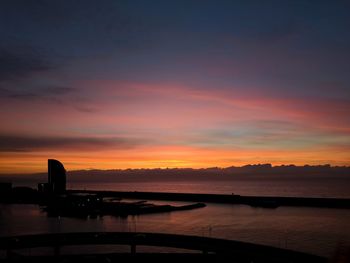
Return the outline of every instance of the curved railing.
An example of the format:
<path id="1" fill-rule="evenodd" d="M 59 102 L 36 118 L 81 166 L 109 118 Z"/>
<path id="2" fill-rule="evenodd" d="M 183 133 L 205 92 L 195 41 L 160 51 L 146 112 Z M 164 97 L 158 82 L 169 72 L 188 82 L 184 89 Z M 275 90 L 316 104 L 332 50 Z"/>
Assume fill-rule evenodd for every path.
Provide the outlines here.
<path id="1" fill-rule="evenodd" d="M 278 248 L 230 240 L 204 237 L 156 233 L 151 233 L 111 232 L 84 232 L 80 233 L 61 233 L 47 234 L 29 235 L 9 237 L 0 237 L 0 250 L 6 250 L 9 258 L 13 250 L 26 248 L 45 247 L 53 247 L 57 257 L 60 253 L 60 248 L 64 246 L 77 245 L 130 245 L 132 255 L 136 253 L 136 247 L 140 245 L 147 246 L 170 247 L 201 251 L 204 253 L 212 253 L 228 257 L 239 258 L 252 261 L 271 260 L 278 262 L 326 262 L 325 258 L 305 253 Z"/>

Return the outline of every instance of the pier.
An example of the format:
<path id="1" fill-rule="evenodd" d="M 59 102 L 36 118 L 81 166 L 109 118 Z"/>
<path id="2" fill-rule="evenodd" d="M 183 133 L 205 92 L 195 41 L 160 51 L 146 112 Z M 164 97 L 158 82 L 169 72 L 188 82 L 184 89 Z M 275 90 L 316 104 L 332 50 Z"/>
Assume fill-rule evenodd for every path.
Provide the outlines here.
<path id="1" fill-rule="evenodd" d="M 324 198 L 302 197 L 290 197 L 256 196 L 244 196 L 232 194 L 233 195 L 215 194 L 173 193 L 159 192 L 115 191 L 106 191 L 84 190 L 67 190 L 68 193 L 83 193 L 96 194 L 105 197 L 113 197 L 133 199 L 161 200 L 172 201 L 206 202 L 213 203 L 238 204 L 249 205 L 255 207 L 276 208 L 280 206 L 318 207 L 333 208 L 350 208 L 350 199 L 342 198 Z"/>

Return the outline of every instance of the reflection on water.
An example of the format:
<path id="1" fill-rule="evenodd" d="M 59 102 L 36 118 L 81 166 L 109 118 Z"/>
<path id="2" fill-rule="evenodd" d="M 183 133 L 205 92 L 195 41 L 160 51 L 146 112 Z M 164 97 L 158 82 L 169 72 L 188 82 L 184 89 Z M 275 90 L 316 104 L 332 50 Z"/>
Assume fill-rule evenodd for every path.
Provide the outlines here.
<path id="1" fill-rule="evenodd" d="M 0 236 L 42 233 L 64 232 L 105 231 L 153 232 L 183 234 L 224 238 L 269 245 L 303 251 L 325 256 L 330 256 L 339 242 L 350 240 L 350 231 L 347 226 L 350 221 L 350 210 L 336 209 L 281 207 L 274 209 L 254 208 L 242 205 L 229 205 L 209 204 L 206 208 L 168 213 L 131 216 L 124 218 L 109 216 L 105 216 L 101 218 L 84 220 L 71 218 L 49 218 L 35 205 L 0 205 Z"/>

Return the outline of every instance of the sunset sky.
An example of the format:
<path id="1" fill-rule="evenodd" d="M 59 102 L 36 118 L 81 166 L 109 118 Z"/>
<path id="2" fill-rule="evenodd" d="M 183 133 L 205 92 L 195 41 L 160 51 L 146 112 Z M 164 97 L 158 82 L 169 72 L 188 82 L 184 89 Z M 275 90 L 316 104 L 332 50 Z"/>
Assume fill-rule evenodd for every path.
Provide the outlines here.
<path id="1" fill-rule="evenodd" d="M 68 170 L 95 168 L 99 169 L 128 168 L 237 166 L 256 163 L 289 164 L 315 164 L 350 165 L 350 5 L 348 1 L 145 1 L 88 1 L 2 0 L 0 7 L 0 173 L 27 173 L 45 171 L 48 158 L 60 159 Z"/>

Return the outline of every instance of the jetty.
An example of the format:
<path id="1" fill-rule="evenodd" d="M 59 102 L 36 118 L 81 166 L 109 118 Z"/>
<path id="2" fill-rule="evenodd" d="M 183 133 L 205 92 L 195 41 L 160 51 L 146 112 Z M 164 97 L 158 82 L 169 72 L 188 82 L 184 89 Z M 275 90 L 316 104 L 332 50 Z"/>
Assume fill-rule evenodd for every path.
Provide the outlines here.
<path id="1" fill-rule="evenodd" d="M 350 208 L 350 199 L 344 198 L 329 198 L 307 197 L 285 197 L 263 196 L 245 196 L 233 194 L 229 195 L 221 194 L 210 194 L 188 193 L 151 192 L 125 191 L 109 191 L 87 190 L 67 190 L 68 193 L 85 193 L 96 194 L 100 196 L 132 199 L 151 200 L 184 201 L 189 202 L 207 202 L 212 203 L 235 204 L 249 205 L 255 207 L 276 208 L 280 206 L 318 207 L 333 208 Z"/>

